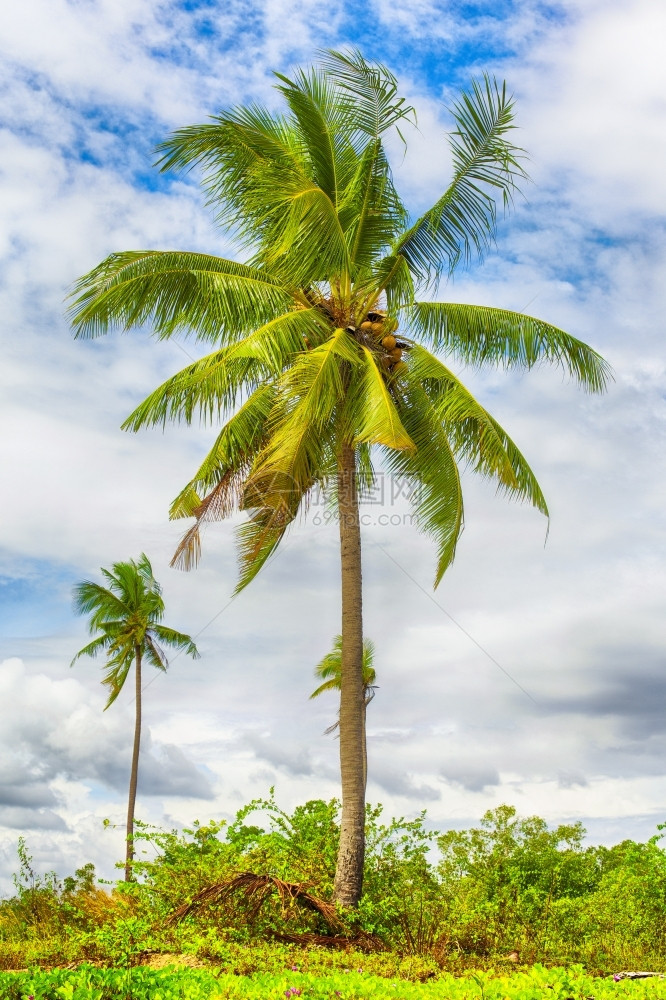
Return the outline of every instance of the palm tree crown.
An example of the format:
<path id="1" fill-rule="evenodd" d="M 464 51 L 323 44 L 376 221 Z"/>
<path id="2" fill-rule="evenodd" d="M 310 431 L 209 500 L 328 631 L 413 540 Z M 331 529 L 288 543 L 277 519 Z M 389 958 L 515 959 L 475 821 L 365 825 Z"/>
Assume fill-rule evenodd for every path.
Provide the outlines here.
<path id="1" fill-rule="evenodd" d="M 412 482 L 416 522 L 437 546 L 436 585 L 453 559 L 464 520 L 459 462 L 494 480 L 500 491 L 548 511 L 535 475 L 507 433 L 463 385 L 446 361 L 530 368 L 544 361 L 558 364 L 590 391 L 603 390 L 609 371 L 599 355 L 582 342 L 545 322 L 507 310 L 429 300 L 438 278 L 485 254 L 495 236 L 496 200 L 508 207 L 524 175 L 521 149 L 512 143 L 513 104 L 504 87 L 487 77 L 473 84 L 451 108 L 453 173 L 440 198 L 420 217 L 411 218 L 394 185 L 383 138 L 415 120 L 391 73 L 354 52 L 325 54 L 320 67 L 277 79 L 285 113 L 253 105 L 222 112 L 206 124 L 179 129 L 161 147 L 162 170 L 202 168 L 204 186 L 218 222 L 235 239 L 247 263 L 194 252 L 139 250 L 113 254 L 77 282 L 71 314 L 76 335 L 85 338 L 149 323 L 158 339 L 182 332 L 213 345 L 213 351 L 165 382 L 134 410 L 123 426 L 132 430 L 173 420 L 223 422 L 208 456 L 170 508 L 172 518 L 195 517 L 173 560 L 187 569 L 200 557 L 200 527 L 242 508 L 250 517 L 239 529 L 240 589 L 257 574 L 316 488 L 328 496 L 339 511 L 342 578 L 342 640 L 340 744 L 343 796 L 342 834 L 334 897 L 344 905 L 355 905 L 361 893 L 363 854 L 362 728 L 363 724 L 361 544 L 358 514 L 358 492 L 373 482 L 378 461 L 392 474 Z"/>
<path id="2" fill-rule="evenodd" d="M 337 635 L 334 640 L 332 650 L 322 658 L 315 668 L 315 676 L 324 682 L 309 695 L 312 700 L 327 691 L 335 690 L 340 691 L 341 687 L 342 665 L 342 635 Z M 366 705 L 374 698 L 376 675 L 374 664 L 375 647 L 371 639 L 363 639 L 362 677 L 365 703 Z"/>

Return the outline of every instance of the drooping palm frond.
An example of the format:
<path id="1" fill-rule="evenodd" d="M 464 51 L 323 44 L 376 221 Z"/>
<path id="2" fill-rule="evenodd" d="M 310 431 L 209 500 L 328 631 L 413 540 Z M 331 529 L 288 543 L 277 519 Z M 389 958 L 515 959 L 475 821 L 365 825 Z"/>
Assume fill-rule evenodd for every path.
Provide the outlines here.
<path id="1" fill-rule="evenodd" d="M 441 198 L 426 212 L 395 242 L 394 253 L 404 256 L 417 280 L 426 282 L 439 277 L 444 270 L 451 273 L 460 262 L 469 262 L 475 254 L 481 259 L 493 241 L 496 218 L 496 195 L 507 207 L 518 187 L 519 182 L 527 176 L 520 162 L 524 151 L 511 143 L 507 135 L 513 128 L 513 99 L 507 94 L 505 83 L 501 87 L 486 75 L 482 81 L 473 81 L 472 86 L 451 109 L 457 127 L 450 136 L 454 168 L 453 180 Z"/>
<path id="2" fill-rule="evenodd" d="M 259 387 L 223 428 L 209 453 L 193 478 L 175 499 L 170 508 L 170 518 L 195 517 L 196 521 L 184 534 L 171 561 L 171 565 L 188 571 L 198 564 L 201 552 L 200 528 L 204 523 L 225 518 L 241 506 L 247 475 L 254 460 L 266 441 L 266 423 L 273 409 L 278 388 L 270 383 Z"/>
<path id="3" fill-rule="evenodd" d="M 434 586 L 438 585 L 445 571 L 454 559 L 456 548 L 464 523 L 462 490 L 457 465 L 446 431 L 426 394 L 411 371 L 403 394 L 397 394 L 396 404 L 404 425 L 417 448 L 412 451 L 385 450 L 384 459 L 389 472 L 412 486 L 411 503 L 415 513 L 418 528 L 433 539 L 437 547 L 437 565 Z"/>
<path id="4" fill-rule="evenodd" d="M 327 323 L 320 310 L 313 307 L 290 311 L 268 322 L 241 341 L 201 358 L 167 380 L 145 399 L 123 423 L 123 429 L 136 430 L 146 426 L 165 425 L 168 420 L 191 422 L 197 414 L 204 423 L 219 418 L 234 408 L 240 396 L 257 389 L 266 378 L 280 375 L 295 355 L 304 352 L 307 344 L 322 339 L 327 329 Z"/>
<path id="5" fill-rule="evenodd" d="M 410 361 L 410 377 L 418 381 L 427 396 L 436 415 L 441 420 L 451 447 L 457 459 L 467 464 L 476 472 L 495 481 L 500 491 L 513 498 L 529 502 L 548 517 L 548 510 L 544 496 L 533 472 L 521 453 L 503 429 L 487 412 L 457 377 L 446 366 L 423 347 L 414 346 Z"/>
<path id="6" fill-rule="evenodd" d="M 336 407 L 344 396 L 343 365 L 357 365 L 361 362 L 353 340 L 345 329 L 337 329 L 325 343 L 298 356 L 279 381 L 279 405 L 276 409 L 268 442 L 248 478 L 248 504 L 255 507 L 252 498 L 266 492 L 279 494 L 280 488 L 289 493 L 292 488 L 301 495 L 316 477 L 314 455 L 320 456 L 323 440 L 328 436 Z"/>
<path id="7" fill-rule="evenodd" d="M 350 397 L 349 406 L 354 415 L 355 433 L 354 443 L 380 444 L 392 449 L 414 449 L 414 444 L 402 423 L 388 387 L 385 373 L 380 368 L 377 356 L 363 345 L 364 370 L 362 378 L 357 378 L 353 389 L 349 390 Z"/>
<path id="8" fill-rule="evenodd" d="M 103 335 L 113 328 L 124 330 L 149 323 L 158 338 L 167 338 L 176 333 L 192 334 L 197 340 L 207 340 L 220 345 L 234 341 L 283 312 L 293 302 L 290 293 L 265 270 L 210 255 L 175 251 L 131 251 L 111 255 L 77 282 L 71 295 L 70 317 L 76 336 L 85 338 Z"/>
<path id="9" fill-rule="evenodd" d="M 199 659 L 200 655 L 196 646 L 190 636 L 163 625 L 155 625 L 151 630 L 157 640 L 161 643 L 171 647 L 179 652 L 183 652 L 195 659 Z M 165 655 L 150 636 L 150 647 L 154 654 L 160 661 L 162 665 L 162 669 L 166 669 L 167 664 Z M 153 664 L 157 667 L 157 661 Z"/>
<path id="10" fill-rule="evenodd" d="M 489 364 L 506 368 L 519 367 L 529 369 L 542 362 L 556 363 L 578 381 L 584 388 L 594 392 L 604 391 L 611 376 L 610 367 L 601 356 L 586 344 L 554 326 L 529 316 L 504 309 L 455 303 L 427 302 L 415 302 L 406 313 L 411 328 L 434 347 L 471 365 Z"/>

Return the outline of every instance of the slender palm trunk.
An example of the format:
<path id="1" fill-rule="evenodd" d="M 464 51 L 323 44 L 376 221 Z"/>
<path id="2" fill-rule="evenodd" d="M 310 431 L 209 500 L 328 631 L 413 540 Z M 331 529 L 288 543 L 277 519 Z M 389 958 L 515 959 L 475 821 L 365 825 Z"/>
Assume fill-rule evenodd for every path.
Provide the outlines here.
<path id="1" fill-rule="evenodd" d="M 135 704 L 136 708 L 134 741 L 131 768 L 127 815 L 126 840 L 125 882 L 132 881 L 131 863 L 134 856 L 133 836 L 134 830 L 134 816 L 137 786 L 141 731 L 141 714 L 142 710 L 141 697 L 141 653 L 140 646 L 135 646 Z"/>
<path id="2" fill-rule="evenodd" d="M 366 725 L 366 710 L 367 706 L 364 700 L 362 722 L 362 739 L 363 761 L 363 782 L 364 796 L 367 788 L 367 748 Z"/>
<path id="3" fill-rule="evenodd" d="M 363 653 L 361 544 L 354 448 L 344 443 L 338 465 L 338 494 L 341 556 L 342 634 L 340 716 L 339 722 L 342 799 L 342 812 L 340 841 L 334 885 L 333 899 L 344 907 L 355 907 L 361 897 L 363 880 L 365 821 L 365 788 L 363 704 Z"/>

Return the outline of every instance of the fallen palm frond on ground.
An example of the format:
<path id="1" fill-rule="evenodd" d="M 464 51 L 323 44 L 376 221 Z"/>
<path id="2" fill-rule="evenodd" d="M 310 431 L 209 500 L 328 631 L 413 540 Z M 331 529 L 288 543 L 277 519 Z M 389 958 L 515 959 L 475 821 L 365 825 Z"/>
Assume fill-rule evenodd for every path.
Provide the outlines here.
<path id="1" fill-rule="evenodd" d="M 276 892 L 284 909 L 291 904 L 296 903 L 319 913 L 330 927 L 338 929 L 343 926 L 334 905 L 307 892 L 307 883 L 291 883 L 271 875 L 259 875 L 249 872 L 243 872 L 231 878 L 204 888 L 193 897 L 190 902 L 181 906 L 170 915 L 167 921 L 177 923 L 203 905 L 222 903 L 239 891 L 248 899 L 254 899 L 255 904 L 251 911 L 252 916 L 256 915 L 266 899 Z"/>

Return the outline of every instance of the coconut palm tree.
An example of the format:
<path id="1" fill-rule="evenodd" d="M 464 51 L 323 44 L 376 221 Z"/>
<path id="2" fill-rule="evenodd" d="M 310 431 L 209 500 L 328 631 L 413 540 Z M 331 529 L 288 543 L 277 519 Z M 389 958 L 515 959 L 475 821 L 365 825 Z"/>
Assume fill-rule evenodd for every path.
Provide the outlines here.
<path id="1" fill-rule="evenodd" d="M 114 563 L 111 570 L 101 569 L 107 586 L 87 580 L 78 584 L 73 589 L 74 608 L 77 613 L 89 616 L 88 627 L 93 640 L 76 654 L 71 665 L 84 656 L 94 657 L 101 652 L 106 654 L 105 673 L 102 681 L 110 690 L 105 710 L 115 701 L 122 689 L 133 664 L 135 668 L 135 726 L 129 788 L 126 833 L 125 881 L 132 879 L 134 815 L 137 786 L 142 714 L 142 665 L 144 659 L 159 670 L 166 671 L 168 662 L 160 642 L 196 658 L 200 655 L 191 637 L 160 624 L 165 610 L 161 588 L 154 577 L 151 565 L 146 555 L 141 553 L 140 560 Z"/>
<path id="2" fill-rule="evenodd" d="M 332 690 L 340 691 L 342 674 L 342 635 L 337 635 L 334 640 L 332 649 L 319 663 L 315 669 L 315 676 L 324 682 L 310 695 L 310 699 L 314 699 L 323 693 Z M 367 785 L 367 741 L 366 724 L 367 706 L 374 699 L 377 688 L 375 684 L 376 672 L 373 665 L 375 651 L 373 641 L 364 638 L 363 643 L 362 670 L 363 690 L 363 773 L 364 789 Z M 339 719 L 325 730 L 326 736 L 339 728 Z"/>
<path id="3" fill-rule="evenodd" d="M 202 168 L 204 187 L 217 220 L 247 256 L 247 263 L 196 252 L 137 250 L 113 254 L 77 282 L 71 314 L 76 336 L 89 337 L 148 324 L 161 340 L 182 332 L 213 345 L 213 350 L 158 387 L 122 425 L 130 430 L 198 417 L 223 425 L 209 455 L 171 507 L 171 517 L 195 517 L 175 556 L 175 564 L 189 569 L 200 555 L 200 527 L 241 508 L 250 516 L 239 530 L 240 590 L 257 574 L 315 490 L 323 490 L 337 511 L 340 531 L 342 620 L 340 731 L 342 818 L 334 897 L 344 907 L 356 905 L 362 890 L 364 847 L 362 583 L 359 493 L 373 482 L 378 461 L 390 473 L 417 484 L 412 496 L 418 526 L 434 540 L 437 551 L 436 586 L 453 559 L 464 519 L 458 462 L 495 481 L 502 492 L 548 511 L 534 473 L 506 432 L 472 395 L 445 361 L 528 369 L 542 362 L 556 363 L 590 391 L 603 390 L 609 372 L 600 356 L 579 340 L 542 321 L 507 310 L 430 300 L 439 278 L 462 264 L 481 258 L 494 239 L 497 199 L 507 207 L 524 175 L 521 150 L 511 142 L 514 107 L 505 87 L 486 77 L 472 85 L 451 108 L 453 174 L 436 203 L 419 217 L 411 218 L 394 185 L 383 139 L 415 119 L 391 72 L 355 52 L 325 54 L 319 67 L 277 80 L 286 107 L 283 113 L 252 105 L 224 111 L 205 124 L 179 129 L 161 147 L 162 170 Z"/>

